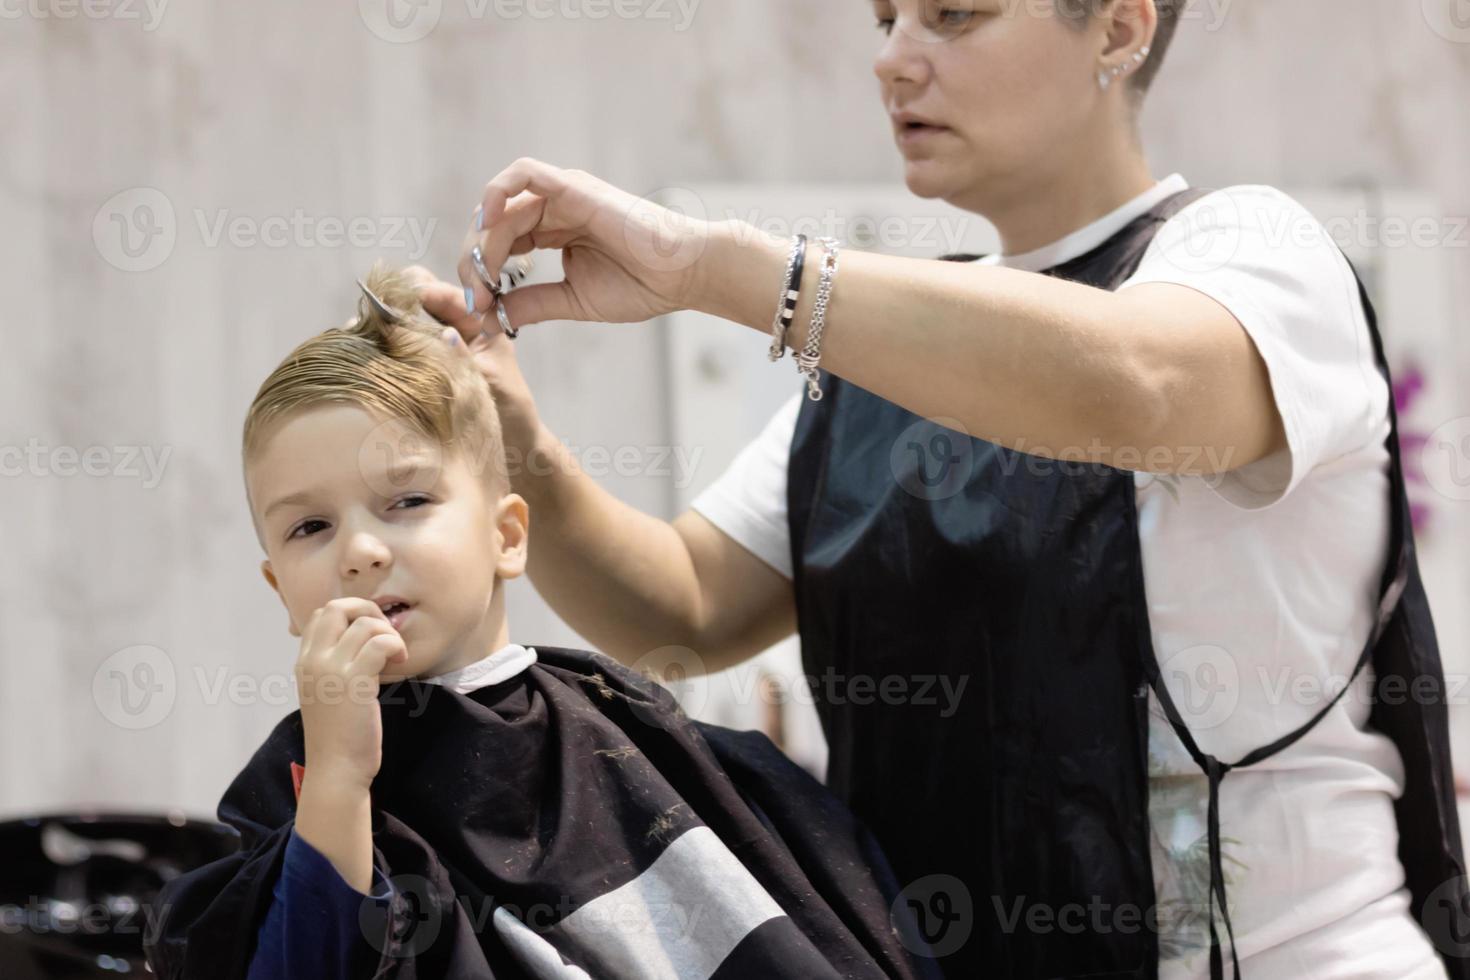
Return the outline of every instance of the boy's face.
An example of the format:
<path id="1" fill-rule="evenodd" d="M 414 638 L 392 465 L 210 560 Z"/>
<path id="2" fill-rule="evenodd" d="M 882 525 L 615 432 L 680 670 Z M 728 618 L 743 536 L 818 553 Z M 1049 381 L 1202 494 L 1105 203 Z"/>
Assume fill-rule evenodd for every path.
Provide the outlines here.
<path id="1" fill-rule="evenodd" d="M 383 422 L 354 405 L 330 405 L 303 410 L 279 424 L 250 466 L 247 478 L 254 515 L 267 555 L 261 570 L 288 610 L 290 634 L 298 637 L 315 610 L 334 598 L 397 596 L 413 604 L 400 627 L 409 659 L 382 676 L 384 683 L 408 676 L 434 676 L 480 660 L 509 642 L 500 580 L 521 576 L 527 559 L 529 512 L 524 499 L 511 493 L 494 500 L 473 464 L 398 421 Z"/>

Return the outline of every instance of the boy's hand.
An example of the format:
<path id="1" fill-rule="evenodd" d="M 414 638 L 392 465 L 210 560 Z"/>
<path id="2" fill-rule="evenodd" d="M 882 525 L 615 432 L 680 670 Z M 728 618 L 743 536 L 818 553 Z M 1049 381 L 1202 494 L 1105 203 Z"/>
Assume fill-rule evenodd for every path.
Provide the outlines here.
<path id="1" fill-rule="evenodd" d="M 300 656 L 295 669 L 302 714 L 308 777 L 330 778 L 367 789 L 380 768 L 382 752 L 382 724 L 378 695 L 381 675 L 387 666 L 407 661 L 406 643 L 373 601 L 359 598 L 341 598 L 332 600 L 315 611 L 303 632 Z"/>

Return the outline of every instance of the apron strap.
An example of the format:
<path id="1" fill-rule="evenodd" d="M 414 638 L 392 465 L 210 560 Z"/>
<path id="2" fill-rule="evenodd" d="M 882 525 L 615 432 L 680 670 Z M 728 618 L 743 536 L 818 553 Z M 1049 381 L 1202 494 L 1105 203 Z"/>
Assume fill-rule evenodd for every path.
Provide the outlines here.
<path id="1" fill-rule="evenodd" d="M 1149 656 L 1145 668 L 1149 684 L 1158 699 L 1173 730 L 1193 760 L 1208 778 L 1208 847 L 1210 866 L 1210 945 L 1211 980 L 1224 980 L 1223 964 L 1214 911 L 1217 903 L 1230 943 L 1234 978 L 1241 976 L 1226 895 L 1223 870 L 1219 812 L 1219 793 L 1222 780 L 1229 771 L 1250 766 L 1287 748 L 1305 735 L 1338 703 L 1366 665 L 1387 621 L 1382 612 L 1391 613 L 1406 580 L 1406 574 L 1395 581 L 1397 588 L 1380 603 L 1380 618 L 1358 659 L 1348 683 L 1308 721 L 1293 731 L 1269 744 L 1252 751 L 1234 763 L 1225 763 L 1201 750 L 1183 720 L 1168 689 L 1162 682 L 1156 656 Z"/>
<path id="2" fill-rule="evenodd" d="M 1381 338 L 1376 330 L 1370 330 L 1378 368 L 1390 387 L 1388 410 L 1391 431 L 1387 441 L 1390 452 L 1391 534 L 1391 558 L 1383 576 L 1375 623 L 1347 683 L 1335 696 L 1303 725 L 1274 741 L 1251 752 L 1234 763 L 1224 763 L 1199 748 L 1162 680 L 1157 656 L 1151 645 L 1143 664 L 1144 673 L 1178 739 L 1208 779 L 1208 843 L 1210 863 L 1210 980 L 1224 980 L 1223 961 L 1213 910 L 1217 902 L 1230 944 L 1234 978 L 1239 978 L 1240 972 L 1224 884 L 1219 816 L 1219 791 L 1224 775 L 1233 769 L 1248 767 L 1289 747 L 1311 730 L 1338 703 L 1372 657 L 1373 651 L 1390 622 L 1409 580 L 1408 528 L 1403 517 L 1408 508 L 1402 505 L 1405 492 L 1401 466 L 1396 407 L 1393 402 L 1391 379 Z M 1366 310 L 1371 309 L 1365 287 L 1350 260 L 1347 261 L 1358 283 L 1360 300 Z"/>

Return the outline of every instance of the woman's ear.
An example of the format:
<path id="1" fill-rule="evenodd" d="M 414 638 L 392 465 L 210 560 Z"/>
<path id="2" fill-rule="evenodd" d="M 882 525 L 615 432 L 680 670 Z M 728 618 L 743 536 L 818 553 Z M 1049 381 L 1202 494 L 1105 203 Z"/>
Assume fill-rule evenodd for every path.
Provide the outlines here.
<path id="1" fill-rule="evenodd" d="M 511 579 L 521 576 L 524 572 L 528 559 L 530 513 L 528 504 L 519 494 L 510 493 L 502 497 L 497 509 L 497 529 L 500 539 L 500 554 L 496 566 L 498 578 Z"/>
<path id="2" fill-rule="evenodd" d="M 1157 29 L 1157 10 L 1154 0 L 1112 0 L 1111 9 L 1102 11 L 1098 19 L 1104 24 L 1106 43 L 1102 55 L 1106 58 L 1119 51 L 1135 51 L 1149 44 Z"/>
<path id="3" fill-rule="evenodd" d="M 288 632 L 294 637 L 300 637 L 301 633 L 295 622 L 285 601 L 269 560 L 263 560 L 261 567 L 262 573 L 267 582 L 280 598 L 288 613 Z"/>

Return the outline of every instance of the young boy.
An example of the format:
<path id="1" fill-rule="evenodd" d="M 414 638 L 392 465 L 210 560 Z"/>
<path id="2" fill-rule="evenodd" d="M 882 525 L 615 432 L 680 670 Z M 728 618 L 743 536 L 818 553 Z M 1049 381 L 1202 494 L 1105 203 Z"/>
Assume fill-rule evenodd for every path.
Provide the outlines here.
<path id="1" fill-rule="evenodd" d="M 145 942 L 151 968 L 165 978 L 532 977 L 913 977 L 934 975 L 932 963 L 909 953 L 924 946 L 874 844 L 838 803 L 761 736 L 691 724 L 664 689 L 599 654 L 510 643 L 503 583 L 525 571 L 530 525 L 527 503 L 510 489 L 495 404 L 473 364 L 441 341 L 406 274 L 374 269 L 356 321 L 306 340 L 268 377 L 246 416 L 243 456 L 248 503 L 266 557 L 261 570 L 285 607 L 289 632 L 301 641 L 295 671 L 301 708 L 281 722 L 226 791 L 218 817 L 241 832 L 240 851 L 168 882 L 153 906 L 158 926 Z"/>

